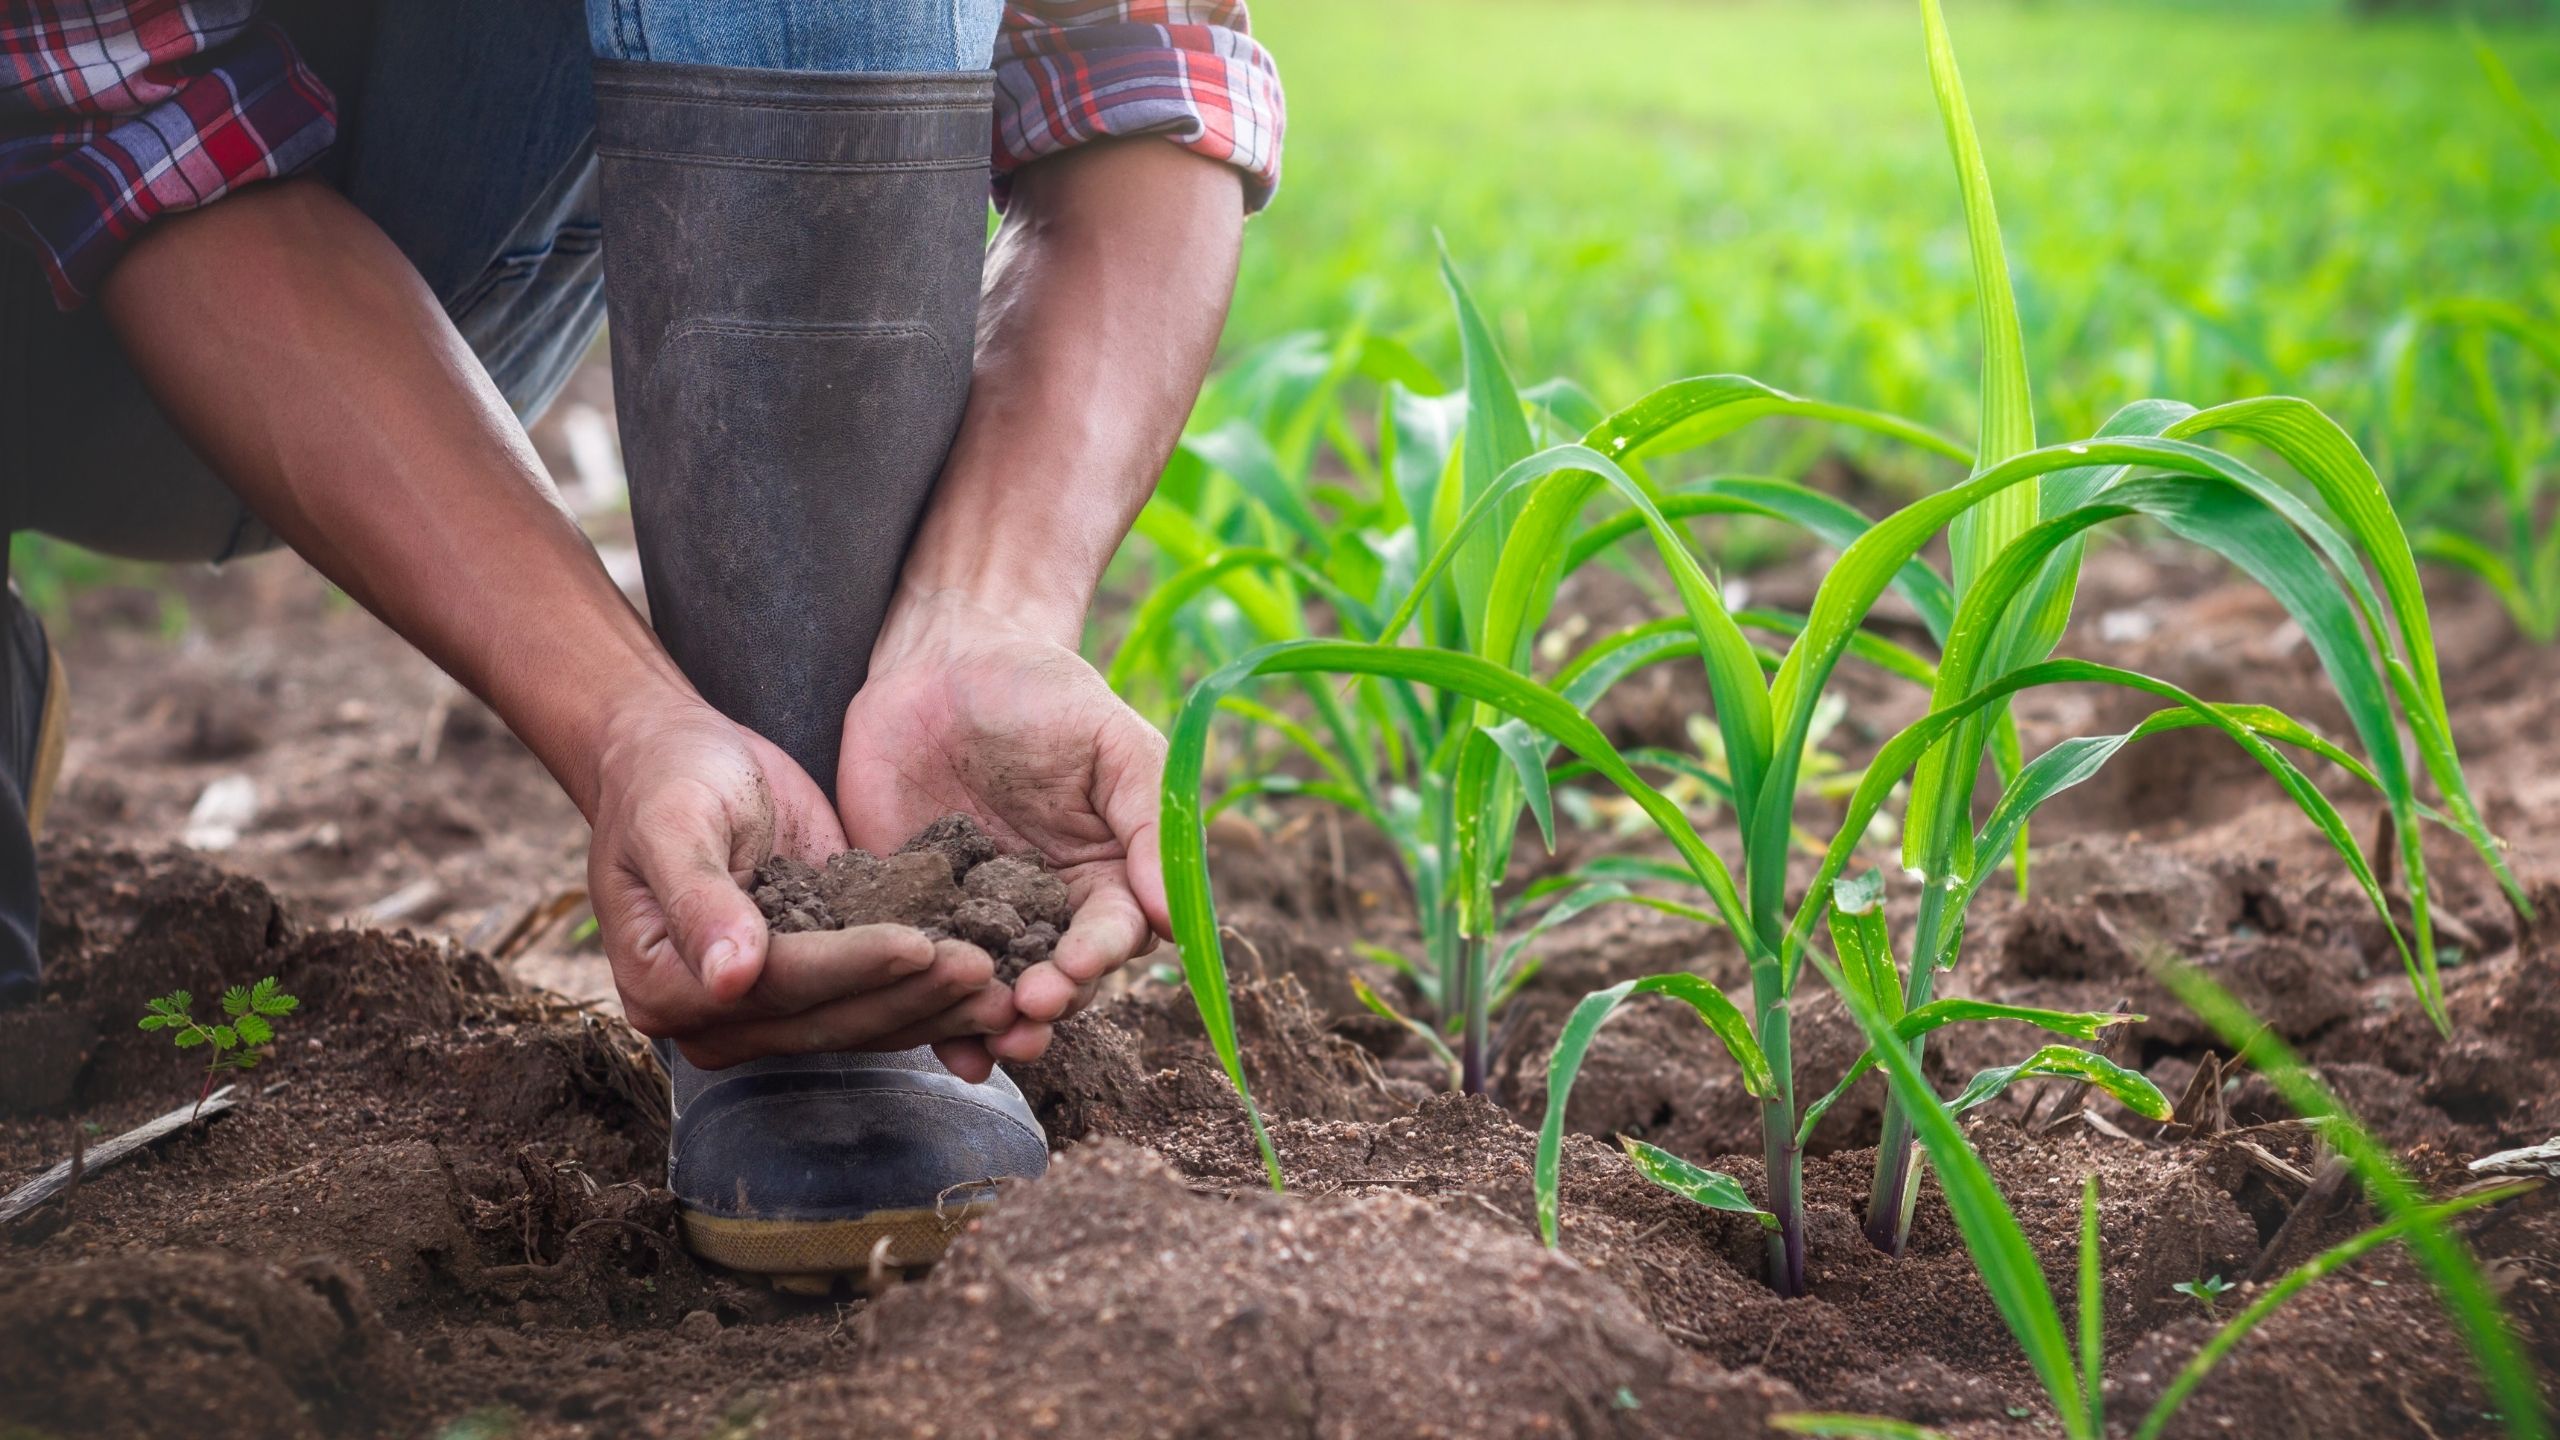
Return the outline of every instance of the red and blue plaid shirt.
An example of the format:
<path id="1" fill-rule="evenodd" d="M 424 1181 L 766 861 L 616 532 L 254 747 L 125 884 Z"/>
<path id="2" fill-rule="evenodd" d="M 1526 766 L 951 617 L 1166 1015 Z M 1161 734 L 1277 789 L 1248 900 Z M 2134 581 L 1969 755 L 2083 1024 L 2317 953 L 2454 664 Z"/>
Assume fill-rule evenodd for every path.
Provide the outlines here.
<path id="1" fill-rule="evenodd" d="M 279 29 L 258 19 L 258 0 L 15 0 L 0 11 L 0 225 L 32 246 L 46 267 L 58 305 L 82 304 L 133 239 L 156 217 L 208 205 L 243 185 L 296 173 L 317 161 L 337 136 L 334 100 Z M 992 151 L 999 201 L 1010 170 L 1103 136 L 1158 135 L 1244 172 L 1250 205 L 1265 203 L 1277 181 L 1284 108 L 1271 56 L 1250 38 L 1244 0 L 1017 0 L 1007 7 L 995 51 L 996 103 Z"/>

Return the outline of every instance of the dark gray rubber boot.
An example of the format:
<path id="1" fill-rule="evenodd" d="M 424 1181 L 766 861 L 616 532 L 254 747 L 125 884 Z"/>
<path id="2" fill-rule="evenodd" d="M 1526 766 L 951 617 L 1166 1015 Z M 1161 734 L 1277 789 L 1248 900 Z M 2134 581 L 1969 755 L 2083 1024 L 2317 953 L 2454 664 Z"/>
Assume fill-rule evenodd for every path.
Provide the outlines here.
<path id="1" fill-rule="evenodd" d="M 992 82 L 988 73 L 826 74 L 599 60 L 595 70 L 609 318 L 617 406 L 653 622 L 676 660 L 713 705 L 774 741 L 832 795 L 843 715 L 865 672 L 903 557 L 966 404 L 983 255 Z M 691 1245 L 708 1260 L 803 1287 L 927 1266 L 1002 1178 L 1038 1175 L 1046 1166 L 1046 1139 L 1009 1079 L 972 1086 L 945 1071 L 927 1051 L 778 1058 L 703 1073 L 661 1046 L 675 1084 L 670 1176 Z"/>

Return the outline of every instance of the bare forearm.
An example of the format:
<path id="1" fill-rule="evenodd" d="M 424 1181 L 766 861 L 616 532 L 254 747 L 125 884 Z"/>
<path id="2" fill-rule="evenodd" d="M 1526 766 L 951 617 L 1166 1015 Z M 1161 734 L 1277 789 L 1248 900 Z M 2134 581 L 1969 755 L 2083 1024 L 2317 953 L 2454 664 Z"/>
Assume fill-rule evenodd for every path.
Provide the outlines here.
<path id="1" fill-rule="evenodd" d="M 902 579 L 909 596 L 956 589 L 1070 647 L 1104 567 L 1145 501 L 1179 434 L 1212 356 L 1232 292 L 1242 225 L 1241 187 L 1234 171 L 1161 142 L 1136 140 L 1090 147 L 1022 171 L 993 250 L 969 409 Z"/>
<path id="2" fill-rule="evenodd" d="M 262 187 L 157 226 L 111 274 L 101 295 L 106 312 L 167 414 L 256 514 L 314 565 L 496 709 L 592 815 L 597 761 L 617 712 L 690 692 L 561 505 L 516 421 L 414 270 L 372 223 L 331 191 L 309 182 Z"/>

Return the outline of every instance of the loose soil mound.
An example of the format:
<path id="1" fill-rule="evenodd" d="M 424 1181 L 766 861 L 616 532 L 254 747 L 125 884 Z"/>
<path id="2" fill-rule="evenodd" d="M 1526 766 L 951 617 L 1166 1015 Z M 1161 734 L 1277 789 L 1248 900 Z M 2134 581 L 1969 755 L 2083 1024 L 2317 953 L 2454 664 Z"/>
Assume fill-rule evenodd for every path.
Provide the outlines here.
<path id="1" fill-rule="evenodd" d="M 1302 1204 L 1267 1195 L 1203 1198 L 1147 1153 L 1109 1141 L 1081 1148 L 1041 1183 L 1024 1188 L 922 1287 L 889 1297 L 866 1318 L 871 1339 L 858 1370 L 786 1388 L 754 1417 L 760 1435 L 1219 1435 L 1245 1440 L 1286 1437 L 1750 1434 L 1795 1399 L 1783 1386 L 1754 1375 L 1722 1376 L 1673 1345 L 1626 1293 L 1516 1231 L 1387 1190 Z"/>
<path id="2" fill-rule="evenodd" d="M 996 977 L 1009 985 L 1022 971 L 1048 958 L 1074 913 L 1066 888 L 1036 855 L 999 856 L 995 844 L 970 817 L 954 813 L 938 819 L 885 859 L 856 848 L 841 852 L 817 867 L 786 857 L 769 858 L 755 873 L 754 898 L 776 932 L 841 929 L 868 924 L 897 924 L 921 929 L 934 938 L 957 938 L 985 950 L 996 962 Z"/>

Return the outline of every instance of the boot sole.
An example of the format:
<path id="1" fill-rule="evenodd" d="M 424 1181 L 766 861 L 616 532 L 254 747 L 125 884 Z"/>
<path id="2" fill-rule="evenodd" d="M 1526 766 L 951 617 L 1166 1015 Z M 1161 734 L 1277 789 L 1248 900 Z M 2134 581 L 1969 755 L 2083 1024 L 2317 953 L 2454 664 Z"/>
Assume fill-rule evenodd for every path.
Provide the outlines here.
<path id="1" fill-rule="evenodd" d="M 872 1212 L 849 1220 L 808 1221 L 731 1218 L 680 1209 L 680 1222 L 687 1246 L 697 1257 L 730 1270 L 762 1276 L 781 1291 L 825 1295 L 841 1280 L 860 1290 L 884 1289 L 921 1276 L 941 1259 L 953 1239 L 975 1219 L 992 1211 L 996 1202 L 989 1199 L 963 1204 Z"/>

